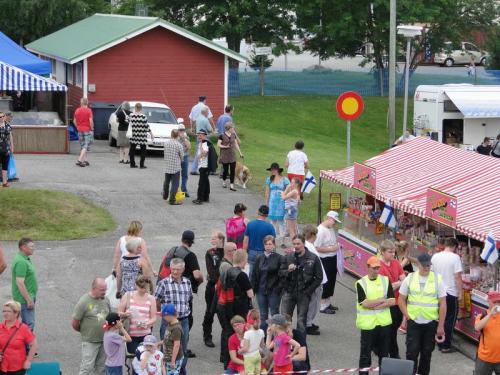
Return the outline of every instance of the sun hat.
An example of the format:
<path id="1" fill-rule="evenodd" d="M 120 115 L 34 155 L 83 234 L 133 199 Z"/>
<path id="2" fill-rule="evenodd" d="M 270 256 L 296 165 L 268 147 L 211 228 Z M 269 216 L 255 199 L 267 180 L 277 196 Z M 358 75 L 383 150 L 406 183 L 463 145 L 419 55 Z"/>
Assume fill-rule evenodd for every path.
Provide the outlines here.
<path id="1" fill-rule="evenodd" d="M 334 220 L 339 223 L 343 223 L 339 220 L 339 216 L 338 212 L 331 210 L 333 211 L 329 211 L 326 216 L 333 219 Z"/>
<path id="2" fill-rule="evenodd" d="M 143 345 L 157 345 L 158 342 L 155 336 L 153 335 L 148 335 L 144 337 L 143 341 Z"/>
<path id="3" fill-rule="evenodd" d="M 426 253 L 421 253 L 417 258 L 418 262 L 424 267 L 427 267 L 431 265 L 431 257 L 430 255 Z"/>
<path id="4" fill-rule="evenodd" d="M 282 173 L 283 172 L 283 168 L 280 167 L 278 163 L 274 162 L 270 165 L 270 167 L 266 169 L 267 171 L 278 170 L 279 170 L 279 173 Z"/>
<path id="5" fill-rule="evenodd" d="M 381 263 L 379 258 L 376 256 L 371 256 L 367 261 L 367 265 L 372 268 L 377 267 L 381 267 Z"/>
<path id="6" fill-rule="evenodd" d="M 177 312 L 174 304 L 164 304 L 161 310 L 162 316 L 175 316 Z"/>

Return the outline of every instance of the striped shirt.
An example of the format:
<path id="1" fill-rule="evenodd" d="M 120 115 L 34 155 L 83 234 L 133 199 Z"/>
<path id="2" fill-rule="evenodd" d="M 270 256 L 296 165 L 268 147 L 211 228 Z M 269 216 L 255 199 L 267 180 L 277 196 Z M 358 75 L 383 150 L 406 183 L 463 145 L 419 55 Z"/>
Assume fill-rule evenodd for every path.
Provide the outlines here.
<path id="1" fill-rule="evenodd" d="M 150 328 L 139 327 L 139 323 L 143 323 L 150 319 L 151 300 L 150 302 L 149 298 L 145 303 L 140 303 L 138 300 L 134 299 L 134 292 L 129 292 L 129 306 L 128 310 L 131 314 L 130 325 L 129 332 L 130 336 L 139 337 L 145 336 L 152 333 Z"/>
<path id="2" fill-rule="evenodd" d="M 154 296 L 162 304 L 174 304 L 179 317 L 177 318 L 182 319 L 188 317 L 190 313 L 189 302 L 193 299 L 193 294 L 190 280 L 183 276 L 180 282 L 176 281 L 170 276 L 158 282 Z"/>
<path id="3" fill-rule="evenodd" d="M 129 115 L 129 125 L 132 126 L 132 136 L 129 142 L 137 145 L 147 145 L 147 135 L 150 131 L 150 129 L 147 118 L 144 114 L 135 112 Z"/>

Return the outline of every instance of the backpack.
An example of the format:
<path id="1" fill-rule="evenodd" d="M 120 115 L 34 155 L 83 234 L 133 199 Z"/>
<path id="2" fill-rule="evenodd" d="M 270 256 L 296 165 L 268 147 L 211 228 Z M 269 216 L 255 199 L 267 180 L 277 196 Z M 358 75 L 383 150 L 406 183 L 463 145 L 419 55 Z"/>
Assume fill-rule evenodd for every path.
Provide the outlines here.
<path id="1" fill-rule="evenodd" d="M 216 172 L 218 164 L 218 155 L 216 150 L 212 143 L 207 141 L 207 145 L 209 150 L 208 153 L 207 167 L 209 172 Z"/>
<path id="2" fill-rule="evenodd" d="M 236 279 L 242 271 L 239 268 L 231 267 L 221 274 L 217 283 L 217 288 L 216 286 L 217 294 L 217 299 L 218 305 L 225 306 L 229 305 L 234 303 L 234 288 L 236 283 Z"/>
<path id="3" fill-rule="evenodd" d="M 175 246 L 170 249 L 162 260 L 158 274 L 158 278 L 157 283 L 167 277 L 171 275 L 170 263 L 173 258 L 177 258 L 184 259 L 190 253 L 187 249 L 182 246 Z"/>

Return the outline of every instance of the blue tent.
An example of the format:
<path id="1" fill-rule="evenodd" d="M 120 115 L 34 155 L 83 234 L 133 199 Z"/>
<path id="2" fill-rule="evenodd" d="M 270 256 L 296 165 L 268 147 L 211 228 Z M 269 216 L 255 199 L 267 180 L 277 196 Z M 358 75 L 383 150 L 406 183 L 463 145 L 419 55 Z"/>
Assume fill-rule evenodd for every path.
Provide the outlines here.
<path id="1" fill-rule="evenodd" d="M 40 75 L 49 75 L 52 71 L 51 62 L 46 60 L 40 59 L 17 44 L 0 31 L 0 42 L 1 60 L 6 63 L 32 73 Z"/>

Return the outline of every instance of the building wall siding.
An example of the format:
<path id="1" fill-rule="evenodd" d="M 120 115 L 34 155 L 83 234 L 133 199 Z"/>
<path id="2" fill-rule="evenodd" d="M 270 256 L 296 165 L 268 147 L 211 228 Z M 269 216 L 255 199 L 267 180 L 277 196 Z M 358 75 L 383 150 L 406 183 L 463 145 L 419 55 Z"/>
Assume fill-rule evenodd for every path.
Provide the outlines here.
<path id="1" fill-rule="evenodd" d="M 140 100 L 164 103 L 171 107 L 178 117 L 183 117 L 188 124 L 187 118 L 191 108 L 197 101 L 198 96 L 203 95 L 207 96 L 207 102 L 215 116 L 222 113 L 224 104 L 224 55 L 216 52 L 165 29 L 158 27 L 88 58 L 88 84 L 96 84 L 96 92 L 88 94 L 90 102 L 121 102 L 125 100 Z"/>

